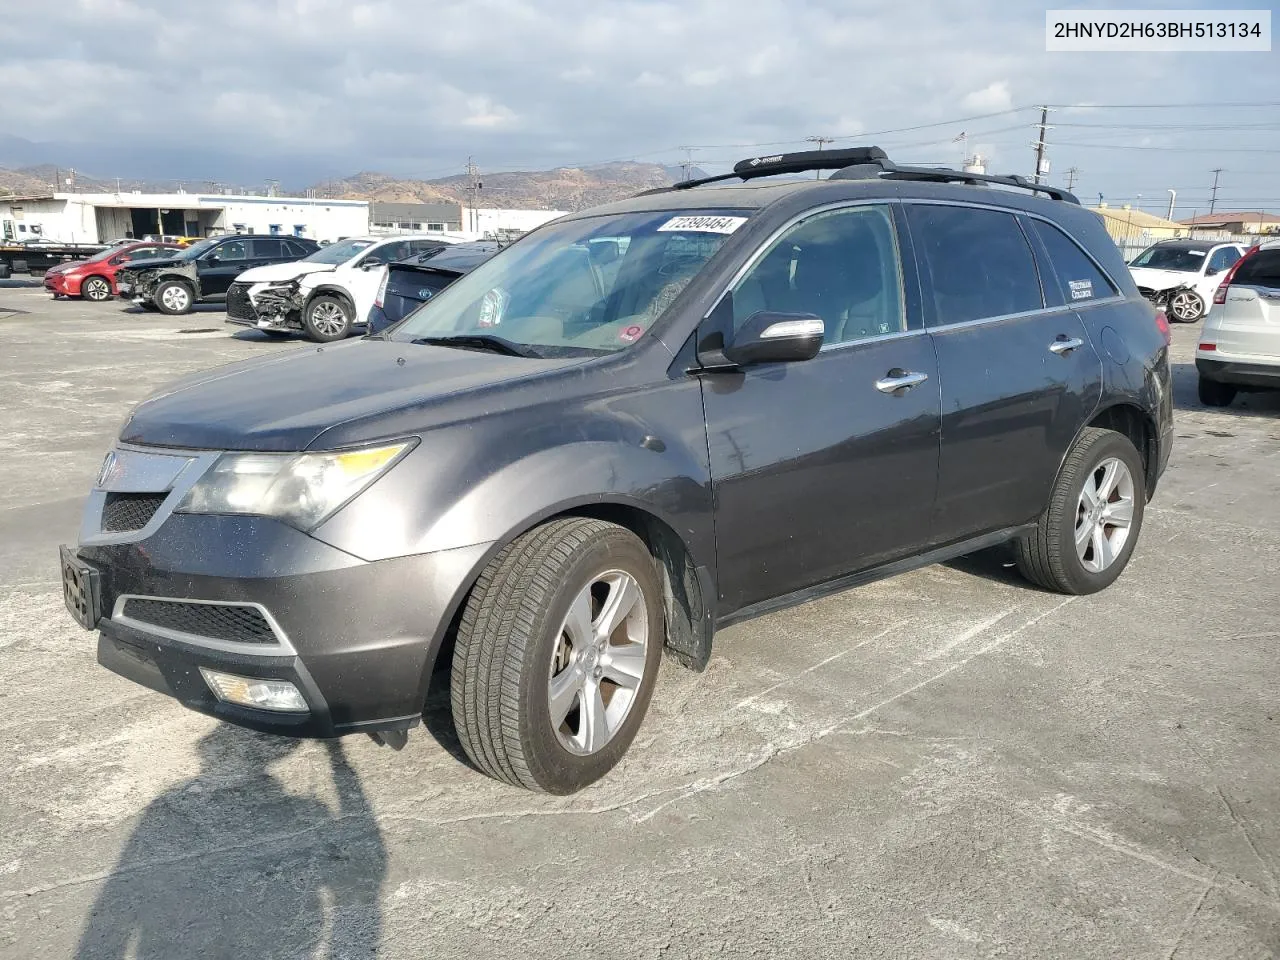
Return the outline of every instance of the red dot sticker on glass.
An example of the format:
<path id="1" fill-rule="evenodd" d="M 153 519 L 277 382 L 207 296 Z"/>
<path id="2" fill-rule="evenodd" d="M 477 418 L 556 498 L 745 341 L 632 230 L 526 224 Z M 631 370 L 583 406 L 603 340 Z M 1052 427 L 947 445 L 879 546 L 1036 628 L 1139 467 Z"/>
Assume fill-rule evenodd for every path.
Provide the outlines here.
<path id="1" fill-rule="evenodd" d="M 624 328 L 619 334 L 619 339 L 626 343 L 633 343 L 643 334 L 644 328 L 639 325 L 632 324 Z"/>

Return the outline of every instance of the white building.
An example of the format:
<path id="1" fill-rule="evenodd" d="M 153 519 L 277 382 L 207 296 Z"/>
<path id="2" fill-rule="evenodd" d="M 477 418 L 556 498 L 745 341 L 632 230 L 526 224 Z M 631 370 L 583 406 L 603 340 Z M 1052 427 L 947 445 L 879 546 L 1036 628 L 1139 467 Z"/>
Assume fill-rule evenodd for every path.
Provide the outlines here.
<path id="1" fill-rule="evenodd" d="M 483 238 L 497 238 L 507 235 L 519 235 L 532 230 L 550 221 L 566 215 L 568 211 L 549 210 L 466 208 L 462 207 L 462 229 Z"/>
<path id="2" fill-rule="evenodd" d="M 51 194 L 0 198 L 0 226 L 5 240 L 24 240 L 40 237 L 62 242 L 99 243 L 132 235 L 163 234 L 200 237 L 228 233 L 252 233 L 301 236 L 321 241 L 369 233 L 369 206 L 368 201 L 187 193 L 167 194 L 119 193 L 92 194 L 56 193 Z"/>

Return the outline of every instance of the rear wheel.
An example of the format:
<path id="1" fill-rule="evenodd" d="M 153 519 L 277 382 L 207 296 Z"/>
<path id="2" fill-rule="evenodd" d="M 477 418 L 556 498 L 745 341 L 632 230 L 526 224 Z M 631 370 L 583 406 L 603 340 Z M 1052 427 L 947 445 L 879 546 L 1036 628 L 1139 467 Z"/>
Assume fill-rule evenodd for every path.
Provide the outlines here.
<path id="1" fill-rule="evenodd" d="M 165 281 L 158 286 L 152 300 L 161 312 L 171 315 L 182 315 L 190 312 L 193 304 L 194 298 L 191 288 L 185 283 L 181 281 Z"/>
<path id="2" fill-rule="evenodd" d="M 594 519 L 568 518 L 549 522 L 520 537 L 501 552 L 483 572 L 466 603 L 458 631 L 451 676 L 452 711 L 459 737 L 469 758 L 481 771 L 512 785 L 559 794 L 573 793 L 604 775 L 622 758 L 641 724 L 656 681 L 664 635 L 661 588 L 653 558 L 643 543 L 625 528 Z"/>
<path id="3" fill-rule="evenodd" d="M 1198 321 L 1203 315 L 1205 311 L 1205 304 L 1202 298 L 1192 290 L 1183 290 L 1174 295 L 1170 300 L 1168 314 L 1178 321 L 1190 323 Z"/>
<path id="4" fill-rule="evenodd" d="M 330 295 L 322 295 L 314 298 L 306 307 L 303 313 L 303 327 L 309 338 L 318 342 L 332 342 L 345 338 L 351 331 L 353 321 L 352 310 L 345 301 L 338 297 Z"/>
<path id="5" fill-rule="evenodd" d="M 81 295 L 84 299 L 96 302 L 106 301 L 112 297 L 110 283 L 103 277 L 94 275 L 86 278 L 81 283 Z"/>
<path id="6" fill-rule="evenodd" d="M 1114 431 L 1086 427 L 1067 456 L 1035 531 L 1015 545 L 1018 570 L 1033 583 L 1057 592 L 1077 595 L 1097 592 L 1115 581 L 1128 563 L 1140 533 L 1146 498 L 1143 461 L 1130 439 Z"/>
<path id="7" fill-rule="evenodd" d="M 1207 406 L 1216 407 L 1224 407 L 1230 405 L 1238 392 L 1236 386 L 1209 379 L 1201 375 L 1198 381 L 1198 395 L 1201 402 Z"/>

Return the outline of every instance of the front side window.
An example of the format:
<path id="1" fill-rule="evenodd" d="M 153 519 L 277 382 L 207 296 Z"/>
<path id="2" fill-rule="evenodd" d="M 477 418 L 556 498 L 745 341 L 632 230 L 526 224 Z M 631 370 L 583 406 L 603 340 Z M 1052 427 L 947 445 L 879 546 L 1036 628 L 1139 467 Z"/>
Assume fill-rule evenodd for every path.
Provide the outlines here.
<path id="1" fill-rule="evenodd" d="M 361 262 L 376 261 L 383 263 L 389 263 L 404 259 L 410 255 L 410 243 L 402 240 L 385 243 L 370 251 Z"/>
<path id="2" fill-rule="evenodd" d="M 824 344 L 839 344 L 907 330 L 903 302 L 901 269 L 892 218 L 886 207 L 860 206 L 822 213 L 798 223 L 776 240 L 746 273 L 733 292 L 733 321 L 735 331 L 756 312 L 818 315 L 824 322 Z"/>
<path id="3" fill-rule="evenodd" d="M 1192 248 L 1180 246 L 1163 246 L 1157 245 L 1147 249 L 1130 263 L 1131 267 L 1198 273 L 1204 264 L 1207 253 L 1205 248 Z"/>
<path id="4" fill-rule="evenodd" d="M 1031 249 L 1013 214 L 982 208 L 915 203 L 907 206 L 913 244 L 925 263 L 930 277 L 936 324 L 945 325 L 1040 310 L 1045 305 Z"/>
<path id="5" fill-rule="evenodd" d="M 1046 297 L 1055 305 L 1075 303 L 1114 296 L 1118 291 L 1087 255 L 1072 240 L 1056 227 L 1043 221 L 1031 219 L 1027 223 L 1044 245 L 1057 280 L 1055 286 L 1046 269 L 1045 276 Z"/>
<path id="6" fill-rule="evenodd" d="M 601 355 L 625 349 L 643 336 L 732 234 L 748 220 L 746 212 L 718 210 L 683 210 L 607 215 L 553 223 L 525 237 L 456 282 L 411 315 L 395 330 L 394 340 L 482 335 L 497 336 L 542 355 Z"/>
<path id="7" fill-rule="evenodd" d="M 247 254 L 245 241 L 239 240 L 225 242 L 211 252 L 221 261 L 233 261 L 246 259 Z"/>

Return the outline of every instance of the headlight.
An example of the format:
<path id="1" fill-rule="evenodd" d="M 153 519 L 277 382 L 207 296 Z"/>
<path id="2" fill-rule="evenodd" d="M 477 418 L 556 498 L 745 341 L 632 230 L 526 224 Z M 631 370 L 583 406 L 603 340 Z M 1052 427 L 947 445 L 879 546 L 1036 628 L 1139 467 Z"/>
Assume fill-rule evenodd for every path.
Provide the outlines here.
<path id="1" fill-rule="evenodd" d="M 188 493 L 178 508 L 178 512 L 201 514 L 243 514 L 275 517 L 303 530 L 311 529 L 366 488 L 398 461 L 417 442 L 412 440 L 391 445 L 344 451 L 289 454 L 228 453 L 221 456 Z"/>

